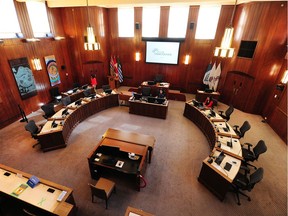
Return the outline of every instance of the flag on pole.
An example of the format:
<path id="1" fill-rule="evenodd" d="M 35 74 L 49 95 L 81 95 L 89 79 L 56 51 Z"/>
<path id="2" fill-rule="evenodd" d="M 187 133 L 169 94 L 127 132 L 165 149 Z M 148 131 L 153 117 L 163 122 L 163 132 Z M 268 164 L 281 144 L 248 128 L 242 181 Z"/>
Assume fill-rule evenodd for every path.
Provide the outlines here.
<path id="1" fill-rule="evenodd" d="M 209 88 L 210 89 L 212 90 L 214 86 L 214 80 L 216 68 L 216 63 L 214 63 L 212 69 L 211 69 L 208 82 Z"/>
<path id="2" fill-rule="evenodd" d="M 113 58 L 113 64 L 115 77 L 119 77 L 118 71 L 118 67 L 117 62 L 115 56 Z"/>
<path id="3" fill-rule="evenodd" d="M 114 68 L 114 64 L 112 56 L 111 55 L 110 64 L 110 75 L 114 77 L 115 75 Z"/>
<path id="4" fill-rule="evenodd" d="M 122 65 L 121 65 L 119 57 L 117 58 L 118 68 L 119 82 L 122 83 L 123 82 L 123 78 Z"/>
<path id="5" fill-rule="evenodd" d="M 208 85 L 209 81 L 209 77 L 211 72 L 212 67 L 212 63 L 210 62 L 204 75 L 203 79 L 203 83 L 206 85 Z"/>
<path id="6" fill-rule="evenodd" d="M 213 79 L 214 83 L 213 87 L 215 92 L 216 90 L 217 92 L 217 89 L 219 81 L 221 74 L 221 63 L 219 63 L 215 72 L 215 75 Z"/>

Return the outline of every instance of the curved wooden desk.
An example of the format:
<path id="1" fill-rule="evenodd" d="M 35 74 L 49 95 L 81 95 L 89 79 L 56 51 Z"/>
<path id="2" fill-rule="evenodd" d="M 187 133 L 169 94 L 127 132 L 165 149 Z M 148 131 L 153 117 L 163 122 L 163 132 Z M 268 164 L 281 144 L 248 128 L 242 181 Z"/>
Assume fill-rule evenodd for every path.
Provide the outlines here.
<path id="1" fill-rule="evenodd" d="M 99 98 L 93 99 L 84 98 L 81 105 L 77 107 L 74 102 L 67 106 L 69 114 L 65 117 L 62 117 L 62 113 L 65 108 L 62 108 L 47 121 L 38 135 L 39 142 L 43 151 L 47 151 L 56 149 L 66 147 L 67 142 L 69 137 L 73 130 L 77 125 L 79 123 L 84 120 L 88 117 L 103 110 L 116 106 L 119 106 L 118 94 L 113 94 L 105 96 Z M 57 123 L 57 127 L 52 127 L 53 119 Z"/>
<path id="2" fill-rule="evenodd" d="M 231 126 L 215 112 L 215 116 L 212 116 L 210 110 L 201 110 L 194 106 L 193 101 L 188 101 L 185 105 L 185 109 L 183 115 L 195 123 L 201 130 L 205 135 L 209 143 L 210 149 L 212 150 L 210 155 L 202 161 L 202 167 L 198 179 L 198 181 L 203 184 L 222 201 L 229 189 L 240 168 L 242 159 L 242 151 L 240 142 L 235 132 Z M 221 163 L 219 165 L 214 161 L 222 151 L 225 156 Z M 232 148 L 227 144 L 231 142 L 232 144 Z M 230 169 L 226 168 L 230 165 Z"/>

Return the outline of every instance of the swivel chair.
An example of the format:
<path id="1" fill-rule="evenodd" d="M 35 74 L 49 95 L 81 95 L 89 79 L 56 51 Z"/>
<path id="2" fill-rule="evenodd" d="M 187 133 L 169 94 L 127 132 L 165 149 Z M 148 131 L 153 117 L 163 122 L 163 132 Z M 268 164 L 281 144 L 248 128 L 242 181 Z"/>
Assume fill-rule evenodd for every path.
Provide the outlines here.
<path id="1" fill-rule="evenodd" d="M 92 204 L 94 201 L 94 196 L 95 196 L 101 199 L 105 200 L 106 204 L 106 210 L 108 207 L 108 200 L 111 196 L 113 191 L 116 192 L 116 190 L 115 183 L 112 181 L 105 178 L 100 177 L 98 181 L 95 186 L 89 183 L 87 184 L 90 186 L 92 198 Z"/>
<path id="2" fill-rule="evenodd" d="M 38 135 L 40 132 L 42 128 L 41 125 L 39 128 L 36 124 L 34 120 L 30 120 L 26 125 L 25 128 L 27 132 L 28 130 L 31 134 L 32 138 L 36 139 L 37 141 L 38 139 Z M 32 146 L 33 148 L 40 143 L 38 142 Z"/>
<path id="3" fill-rule="evenodd" d="M 55 100 L 58 102 L 60 100 L 61 100 L 62 97 L 59 91 L 59 88 L 56 86 L 49 89 L 50 94 L 53 98 Z"/>
<path id="4" fill-rule="evenodd" d="M 142 86 L 141 88 L 141 92 L 143 97 L 147 97 L 150 96 L 151 92 L 151 88 L 150 87 Z"/>
<path id="5" fill-rule="evenodd" d="M 87 97 L 91 94 L 92 94 L 92 90 L 91 92 L 92 89 L 90 88 L 86 89 L 83 91 L 84 96 Z"/>
<path id="6" fill-rule="evenodd" d="M 249 143 L 245 143 L 243 144 L 248 146 L 248 149 L 243 147 L 242 148 L 242 157 L 243 155 L 245 165 L 248 165 L 254 167 L 256 169 L 257 169 L 256 166 L 253 165 L 248 162 L 254 162 L 252 161 L 258 160 L 260 154 L 262 154 L 266 152 L 267 151 L 267 147 L 264 141 L 262 140 L 261 139 L 251 151 L 251 148 L 253 145 Z"/>
<path id="7" fill-rule="evenodd" d="M 241 205 L 239 197 L 239 193 L 240 194 L 248 198 L 248 201 L 251 201 L 251 198 L 243 192 L 241 191 L 246 190 L 250 192 L 258 182 L 260 182 L 263 178 L 264 171 L 263 168 L 258 168 L 255 172 L 249 175 L 248 176 L 249 172 L 247 171 L 243 174 L 239 172 L 238 173 L 232 183 L 233 192 L 236 193 L 237 199 L 237 204 L 240 205 Z"/>
<path id="8" fill-rule="evenodd" d="M 163 82 L 163 75 L 161 74 L 156 74 L 155 76 L 154 83 L 159 83 Z"/>
<path id="9" fill-rule="evenodd" d="M 230 107 L 225 111 L 225 113 L 224 115 L 224 111 L 221 110 L 219 114 L 220 116 L 228 121 L 230 120 L 230 117 L 234 110 L 234 109 L 233 105 L 228 106 Z"/>
<path id="10" fill-rule="evenodd" d="M 244 137 L 245 133 L 249 130 L 250 130 L 251 126 L 248 121 L 245 121 L 241 127 L 239 128 L 241 129 L 237 129 L 240 127 L 237 125 L 232 126 L 234 127 L 235 132 L 239 137 L 240 138 Z"/>
<path id="11" fill-rule="evenodd" d="M 51 103 L 47 104 L 46 104 L 42 106 L 41 107 L 41 108 L 44 112 L 45 114 L 42 116 L 46 119 L 47 119 L 55 114 L 54 105 Z"/>
<path id="12" fill-rule="evenodd" d="M 102 88 L 105 93 L 111 93 L 112 89 L 111 90 L 110 85 L 102 85 Z"/>

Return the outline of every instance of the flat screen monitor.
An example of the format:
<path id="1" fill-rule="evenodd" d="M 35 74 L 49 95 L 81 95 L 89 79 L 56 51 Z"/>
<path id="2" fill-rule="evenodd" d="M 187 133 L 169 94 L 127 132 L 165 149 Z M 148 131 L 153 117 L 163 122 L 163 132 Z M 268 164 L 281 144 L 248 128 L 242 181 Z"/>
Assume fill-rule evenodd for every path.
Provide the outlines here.
<path id="1" fill-rule="evenodd" d="M 223 151 L 221 151 L 221 152 L 215 160 L 215 163 L 219 165 L 221 164 L 225 156 Z"/>
<path id="2" fill-rule="evenodd" d="M 156 83 L 153 81 L 147 81 L 147 84 L 150 85 L 154 85 Z"/>
<path id="3" fill-rule="evenodd" d="M 146 41 L 146 63 L 171 64 L 176 65 L 178 64 L 179 57 L 180 43 L 179 41 L 168 41 L 162 40 L 164 41 Z"/>
<path id="4" fill-rule="evenodd" d="M 83 84 L 81 88 L 84 89 L 82 90 L 87 89 L 88 85 L 89 84 L 85 84 L 84 86 Z"/>
<path id="5" fill-rule="evenodd" d="M 78 87 L 74 88 L 73 89 L 73 93 L 75 93 L 78 89 Z"/>
<path id="6" fill-rule="evenodd" d="M 68 108 L 64 109 L 62 112 L 62 117 L 64 115 L 68 115 L 69 113 L 68 112 Z"/>
<path id="7" fill-rule="evenodd" d="M 150 97 L 150 95 L 147 99 L 148 103 L 155 103 L 156 99 L 155 97 Z"/>
<path id="8" fill-rule="evenodd" d="M 81 105 L 82 101 L 82 99 L 78 99 L 80 100 L 75 101 L 75 105 L 77 106 Z"/>
<path id="9" fill-rule="evenodd" d="M 165 103 L 165 99 L 163 98 L 156 98 L 156 103 L 159 104 L 164 104 Z"/>
<path id="10" fill-rule="evenodd" d="M 119 155 L 120 148 L 119 147 L 111 146 L 101 145 L 98 149 L 98 151 L 106 155 L 112 156 L 116 156 Z"/>
<path id="11" fill-rule="evenodd" d="M 92 99 L 96 98 L 96 94 L 91 94 L 88 96 Z"/>
<path id="12" fill-rule="evenodd" d="M 140 100 L 142 98 L 142 94 L 134 93 L 134 100 Z"/>
<path id="13" fill-rule="evenodd" d="M 106 89 L 104 92 L 107 94 L 111 94 L 112 93 L 112 89 Z"/>

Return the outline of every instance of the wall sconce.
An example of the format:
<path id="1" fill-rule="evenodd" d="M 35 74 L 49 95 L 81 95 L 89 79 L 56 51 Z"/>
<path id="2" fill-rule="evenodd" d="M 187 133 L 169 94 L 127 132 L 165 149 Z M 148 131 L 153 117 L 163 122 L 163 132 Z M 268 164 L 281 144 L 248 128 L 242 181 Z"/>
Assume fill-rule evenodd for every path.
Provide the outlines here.
<path id="1" fill-rule="evenodd" d="M 190 55 L 187 54 L 185 57 L 185 59 L 184 64 L 187 65 L 189 64 Z"/>
<path id="2" fill-rule="evenodd" d="M 286 84 L 287 84 L 288 80 L 288 70 L 286 70 L 281 80 L 281 83 Z"/>
<path id="3" fill-rule="evenodd" d="M 54 38 L 53 36 L 54 40 L 58 40 L 56 41 L 60 40 L 64 40 L 66 38 L 62 36 L 55 36 Z"/>
<path id="4" fill-rule="evenodd" d="M 27 38 L 23 40 L 25 41 L 23 42 L 38 42 L 41 40 L 37 38 Z"/>
<path id="5" fill-rule="evenodd" d="M 135 57 L 135 59 L 137 62 L 140 61 L 140 52 L 136 52 Z"/>
<path id="6" fill-rule="evenodd" d="M 35 70 L 39 71 L 43 69 L 42 68 L 41 63 L 39 58 L 33 58 L 32 61 L 33 66 Z"/>

